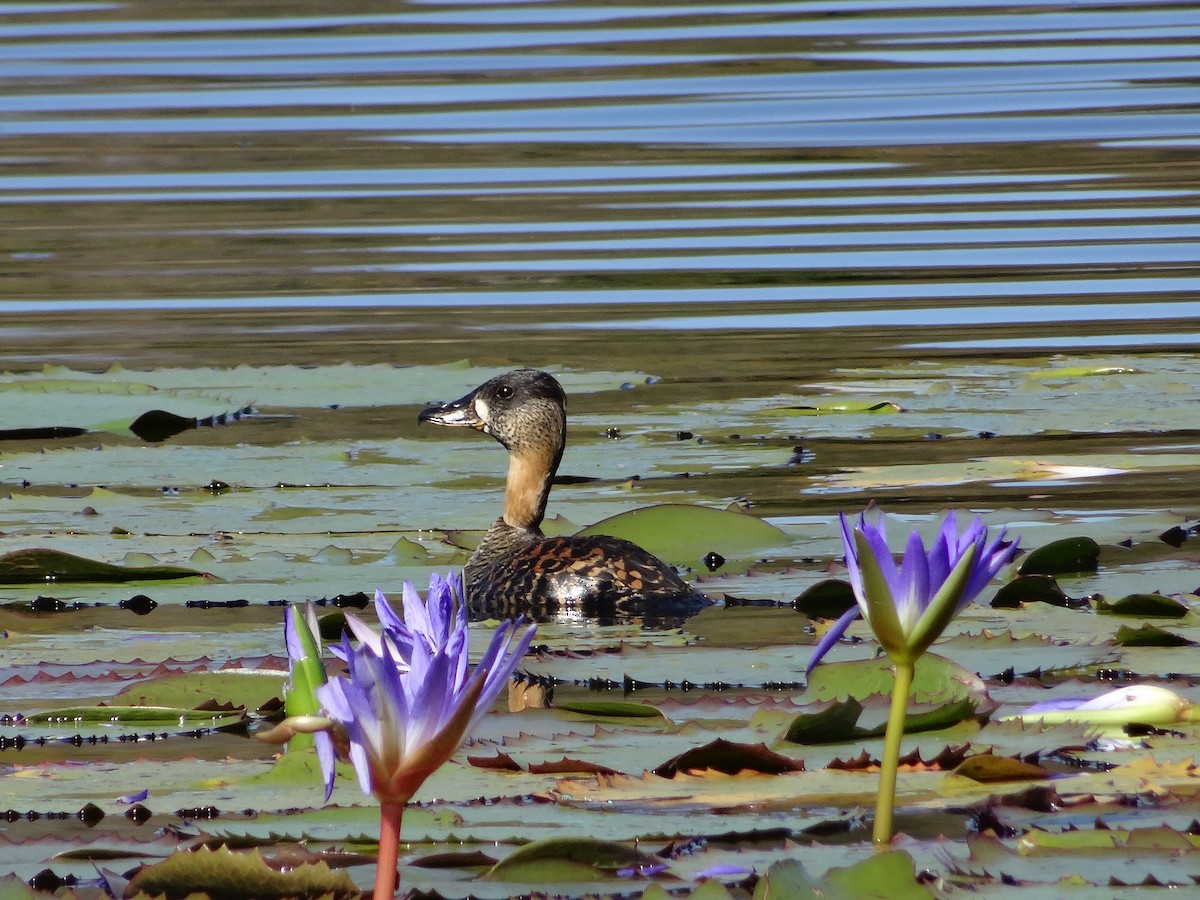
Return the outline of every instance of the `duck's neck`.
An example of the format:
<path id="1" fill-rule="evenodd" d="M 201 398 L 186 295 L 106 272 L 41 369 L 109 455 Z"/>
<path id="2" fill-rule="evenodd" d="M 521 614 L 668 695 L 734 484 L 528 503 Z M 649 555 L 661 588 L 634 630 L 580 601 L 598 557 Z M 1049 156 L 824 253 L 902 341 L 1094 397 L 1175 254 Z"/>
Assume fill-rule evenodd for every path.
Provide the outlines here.
<path id="1" fill-rule="evenodd" d="M 503 516 L 504 522 L 514 528 L 537 532 L 543 519 L 551 485 L 562 454 L 562 446 L 549 452 L 528 449 L 510 452 Z"/>

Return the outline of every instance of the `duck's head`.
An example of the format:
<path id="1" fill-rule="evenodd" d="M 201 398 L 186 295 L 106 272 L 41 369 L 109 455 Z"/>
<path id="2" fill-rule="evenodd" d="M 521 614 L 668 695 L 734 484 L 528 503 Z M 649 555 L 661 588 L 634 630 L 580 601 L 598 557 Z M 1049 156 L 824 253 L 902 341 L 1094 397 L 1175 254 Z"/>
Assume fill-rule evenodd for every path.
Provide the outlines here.
<path id="1" fill-rule="evenodd" d="M 565 442 L 565 393 L 557 380 L 545 372 L 522 367 L 492 378 L 465 396 L 453 402 L 425 409 L 419 414 L 418 421 L 453 427 L 468 427 L 488 433 L 516 456 L 540 457 L 551 471 L 556 468 Z"/>

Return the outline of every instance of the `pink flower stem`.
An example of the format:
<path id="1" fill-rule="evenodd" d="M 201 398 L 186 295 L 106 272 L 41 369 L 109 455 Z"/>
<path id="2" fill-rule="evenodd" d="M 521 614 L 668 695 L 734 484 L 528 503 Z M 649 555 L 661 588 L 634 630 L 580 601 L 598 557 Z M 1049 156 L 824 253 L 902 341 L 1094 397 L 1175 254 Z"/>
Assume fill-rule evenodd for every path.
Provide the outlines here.
<path id="1" fill-rule="evenodd" d="M 373 900 L 393 900 L 398 886 L 398 864 L 400 828 L 405 805 L 403 802 L 383 802 L 381 806 L 381 819 L 376 878 Z"/>

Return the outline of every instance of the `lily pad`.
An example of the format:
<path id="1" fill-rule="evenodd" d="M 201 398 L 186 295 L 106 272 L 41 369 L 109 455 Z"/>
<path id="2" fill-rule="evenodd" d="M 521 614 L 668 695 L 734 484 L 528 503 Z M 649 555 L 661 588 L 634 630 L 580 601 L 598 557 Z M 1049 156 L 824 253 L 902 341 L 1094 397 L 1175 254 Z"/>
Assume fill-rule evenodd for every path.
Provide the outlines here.
<path id="1" fill-rule="evenodd" d="M 1054 606 L 1065 607 L 1070 606 L 1070 600 L 1051 575 L 1045 574 L 1023 575 L 1013 579 L 998 590 L 990 605 L 997 609 L 1016 609 L 1026 602 L 1045 602 Z"/>
<path id="2" fill-rule="evenodd" d="M 863 699 L 872 695 L 890 696 L 894 680 L 891 661 L 886 656 L 868 660 L 856 660 L 818 665 L 811 673 L 805 698 L 813 701 L 854 698 Z M 912 702 L 940 704 L 966 697 L 973 697 L 982 701 L 987 697 L 983 682 L 978 676 L 955 663 L 936 654 L 926 653 L 916 661 L 911 694 Z"/>
<path id="3" fill-rule="evenodd" d="M 1144 623 L 1137 630 L 1124 625 L 1118 628 L 1115 637 L 1116 642 L 1122 646 L 1129 647 L 1170 647 L 1195 646 L 1196 642 L 1148 623 Z"/>
<path id="4" fill-rule="evenodd" d="M 1190 610 L 1187 604 L 1173 598 L 1151 593 L 1130 594 L 1111 603 L 1101 599 L 1097 601 L 1097 613 L 1111 615 L 1170 618 L 1181 618 L 1187 615 Z"/>
<path id="5" fill-rule="evenodd" d="M 482 876 L 482 880 L 505 881 L 542 885 L 564 880 L 572 881 L 615 878 L 619 869 L 654 866 L 663 862 L 657 857 L 642 853 L 622 843 L 586 837 L 562 837 L 532 842 L 520 848 L 498 863 Z"/>
<path id="6" fill-rule="evenodd" d="M 791 539 L 778 528 L 754 516 L 741 512 L 675 504 L 666 504 L 627 511 L 596 523 L 581 530 L 579 535 L 609 535 L 629 540 L 669 562 L 695 566 L 707 553 L 715 551 L 728 558 L 788 543 Z"/>
<path id="7" fill-rule="evenodd" d="M 11 552 L 0 556 L 0 583 L 9 584 L 100 582 L 115 583 L 213 577 L 200 571 L 177 566 L 158 565 L 150 566 L 122 566 L 89 559 L 54 549 L 37 548 Z"/>
<path id="8" fill-rule="evenodd" d="M 1018 570 L 1021 575 L 1041 574 L 1046 575 L 1091 572 L 1097 571 L 1100 548 L 1094 539 L 1084 536 L 1077 536 L 1058 540 L 1033 550 L 1022 562 Z"/>
<path id="9" fill-rule="evenodd" d="M 224 847 L 213 850 L 202 848 L 193 852 L 181 851 L 156 864 L 143 867 L 130 879 L 128 895 L 142 894 L 180 899 L 202 890 L 210 896 L 239 900 L 282 898 L 301 896 L 359 897 L 359 891 L 345 872 L 332 872 L 326 863 L 304 864 L 281 872 L 267 865 L 258 851 L 234 852 Z"/>
<path id="10" fill-rule="evenodd" d="M 904 411 L 904 407 L 890 401 L 834 401 L 830 402 L 782 407 L 778 411 L 789 415 L 816 416 L 836 414 L 892 414 Z"/>
<path id="11" fill-rule="evenodd" d="M 653 718 L 662 718 L 662 713 L 654 707 L 644 703 L 602 700 L 574 700 L 555 704 L 556 708 L 583 715 L 602 717 Z"/>
<path id="12" fill-rule="evenodd" d="M 795 610 L 813 618 L 836 619 L 857 604 L 852 588 L 847 581 L 836 579 L 827 579 L 812 586 L 794 599 Z"/>
<path id="13" fill-rule="evenodd" d="M 121 690 L 117 696 L 124 700 L 135 700 L 140 705 L 174 706 L 191 708 L 211 700 L 221 704 L 227 703 L 251 710 L 258 709 L 273 699 L 282 698 L 285 675 L 281 672 L 241 672 L 203 672 L 162 676 L 132 684 Z"/>

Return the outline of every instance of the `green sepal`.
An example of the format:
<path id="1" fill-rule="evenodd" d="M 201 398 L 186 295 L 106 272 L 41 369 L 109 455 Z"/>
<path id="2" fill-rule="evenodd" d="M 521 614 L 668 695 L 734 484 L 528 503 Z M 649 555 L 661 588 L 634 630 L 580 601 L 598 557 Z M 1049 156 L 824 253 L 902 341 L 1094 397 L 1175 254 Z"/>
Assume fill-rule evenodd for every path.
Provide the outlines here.
<path id="1" fill-rule="evenodd" d="M 860 576 L 862 583 L 868 623 L 885 651 L 892 657 L 906 653 L 907 640 L 896 610 L 896 602 L 889 583 L 880 566 L 873 548 L 861 530 L 856 528 L 853 533 L 857 549 Z"/>
<path id="2" fill-rule="evenodd" d="M 316 688 L 324 684 L 327 679 L 321 656 L 321 649 L 316 636 L 319 628 L 312 602 L 307 602 L 302 613 L 296 610 L 292 617 L 298 641 L 302 649 L 302 657 L 291 660 L 291 682 L 284 694 L 284 712 L 287 717 L 320 715 L 321 705 L 315 694 Z M 287 749 L 297 749 L 314 745 L 312 735 L 298 734 L 289 741 Z"/>
<path id="3" fill-rule="evenodd" d="M 959 602 L 973 571 L 978 549 L 978 544 L 972 544 L 957 563 L 918 620 L 912 632 L 907 639 L 907 661 L 914 661 L 938 638 L 959 610 Z"/>

